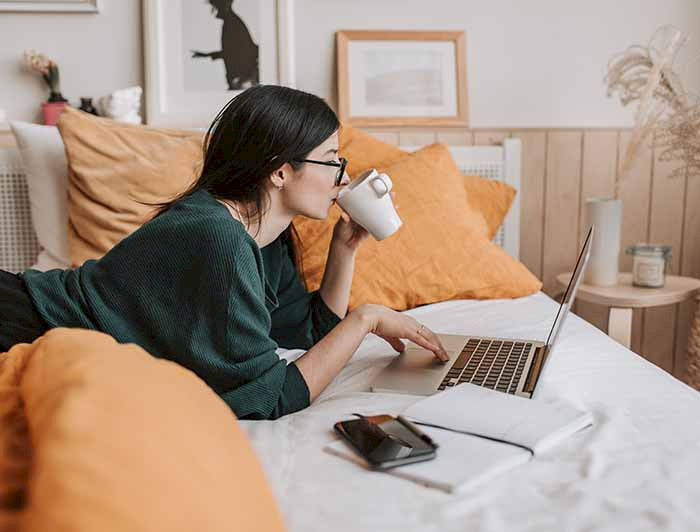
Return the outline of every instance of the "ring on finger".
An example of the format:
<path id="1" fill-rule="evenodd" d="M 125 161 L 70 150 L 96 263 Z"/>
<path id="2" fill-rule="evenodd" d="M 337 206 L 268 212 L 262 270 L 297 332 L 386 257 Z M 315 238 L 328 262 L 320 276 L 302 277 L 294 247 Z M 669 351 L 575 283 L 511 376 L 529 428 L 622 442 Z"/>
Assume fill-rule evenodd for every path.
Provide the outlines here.
<path id="1" fill-rule="evenodd" d="M 418 329 L 417 333 L 420 334 L 421 334 L 423 329 L 425 329 L 425 328 L 424 324 L 421 323 L 419 328 Z"/>

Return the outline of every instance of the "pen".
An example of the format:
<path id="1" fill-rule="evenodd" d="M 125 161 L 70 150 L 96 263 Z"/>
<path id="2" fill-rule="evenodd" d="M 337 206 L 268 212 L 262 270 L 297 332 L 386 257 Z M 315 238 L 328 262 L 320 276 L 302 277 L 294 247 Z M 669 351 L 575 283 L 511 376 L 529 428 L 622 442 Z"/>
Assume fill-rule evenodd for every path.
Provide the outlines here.
<path id="1" fill-rule="evenodd" d="M 410 430 L 415 434 L 422 440 L 435 448 L 440 446 L 435 442 L 427 435 L 421 432 L 411 423 L 407 419 L 400 415 L 395 418 L 403 424 Z"/>

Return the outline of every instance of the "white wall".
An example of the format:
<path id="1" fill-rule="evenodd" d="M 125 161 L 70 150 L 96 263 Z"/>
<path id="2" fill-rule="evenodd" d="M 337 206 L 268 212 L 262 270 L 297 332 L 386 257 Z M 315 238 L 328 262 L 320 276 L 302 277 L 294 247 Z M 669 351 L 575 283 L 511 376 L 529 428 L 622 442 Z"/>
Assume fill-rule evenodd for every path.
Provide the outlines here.
<path id="1" fill-rule="evenodd" d="M 143 70 L 141 26 L 141 0 L 102 0 L 100 14 L 75 13 L 14 13 L 0 12 L 0 107 L 5 109 L 9 120 L 15 119 L 41 122 L 40 104 L 48 98 L 48 91 L 39 74 L 23 67 L 23 51 L 30 47 L 57 61 L 60 70 L 62 94 L 74 105 L 78 106 L 81 95 L 96 98 L 119 88 L 143 84 Z"/>
<path id="2" fill-rule="evenodd" d="M 633 109 L 622 107 L 617 99 L 607 99 L 602 79 L 609 57 L 634 43 L 646 43 L 658 25 L 673 24 L 690 36 L 687 55 L 695 52 L 694 70 L 686 73 L 688 88 L 700 93 L 700 0 L 343 0 L 296 0 L 297 87 L 326 97 L 335 104 L 336 99 L 334 33 L 338 29 L 398 29 L 463 30 L 466 34 L 470 127 L 626 127 L 632 125 Z M 685 60 L 685 68 L 689 70 L 690 60 Z"/>
<path id="3" fill-rule="evenodd" d="M 334 31 L 341 29 L 411 29 L 462 30 L 466 31 L 470 126 L 475 127 L 624 127 L 632 125 L 632 109 L 623 109 L 617 100 L 606 98 L 602 77 L 609 57 L 633 43 L 644 43 L 659 24 L 674 24 L 691 37 L 689 49 L 700 53 L 700 0 L 383 0 L 295 0 L 296 74 L 298 88 L 318 94 L 336 106 Z M 12 119 L 40 121 L 40 104 L 48 94 L 39 75 L 22 67 L 22 50 L 31 47 L 57 60 L 61 69 L 63 95 L 76 104 L 80 96 L 98 97 L 118 88 L 143 83 L 141 0 L 103 0 L 100 14 L 0 13 L 0 105 Z M 696 57 L 692 71 L 687 60 L 685 78 L 690 88 L 700 93 L 700 63 Z"/>

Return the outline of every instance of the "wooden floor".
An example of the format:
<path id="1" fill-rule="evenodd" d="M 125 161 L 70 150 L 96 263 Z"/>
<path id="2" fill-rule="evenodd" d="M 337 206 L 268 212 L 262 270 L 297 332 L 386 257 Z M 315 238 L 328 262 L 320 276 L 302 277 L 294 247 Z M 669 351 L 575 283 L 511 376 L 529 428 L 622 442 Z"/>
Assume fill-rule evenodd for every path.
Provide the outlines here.
<path id="1" fill-rule="evenodd" d="M 399 129 L 385 128 L 362 128 L 387 142 L 397 145 L 423 145 L 438 141 L 453 145 L 500 143 L 504 137 L 520 137 L 523 146 L 521 206 L 521 261 L 544 282 L 544 291 L 552 295 L 558 291 L 554 276 L 573 267 L 584 233 L 583 206 L 587 197 L 611 197 L 614 192 L 614 182 L 631 133 L 629 129 L 529 129 L 525 130 Z M 678 163 L 660 161 L 652 148 L 645 146 L 621 192 L 623 203 L 622 241 L 620 260 L 620 271 L 631 271 L 631 257 L 624 255 L 625 246 L 638 242 L 669 243 L 673 249 L 672 274 L 700 277 L 700 179 L 669 178 L 671 171 Z M 693 303 L 634 311 L 632 349 L 682 380 L 685 376 L 687 343 Z M 581 302 L 574 307 L 575 312 L 605 331 L 607 324 L 607 308 Z"/>

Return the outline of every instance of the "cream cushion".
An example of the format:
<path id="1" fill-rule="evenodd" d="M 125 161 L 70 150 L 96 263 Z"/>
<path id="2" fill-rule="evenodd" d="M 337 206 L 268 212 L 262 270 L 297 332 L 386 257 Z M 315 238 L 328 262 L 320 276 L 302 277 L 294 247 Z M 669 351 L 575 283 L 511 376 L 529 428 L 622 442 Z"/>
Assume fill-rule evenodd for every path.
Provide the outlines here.
<path id="1" fill-rule="evenodd" d="M 31 267 L 42 271 L 53 268 L 67 268 L 70 264 L 67 233 L 68 221 L 67 178 L 68 171 L 64 144 L 56 127 L 41 125 L 18 121 L 11 121 L 10 126 L 14 134 L 25 169 L 30 205 L 32 221 L 41 249 L 36 261 Z"/>

